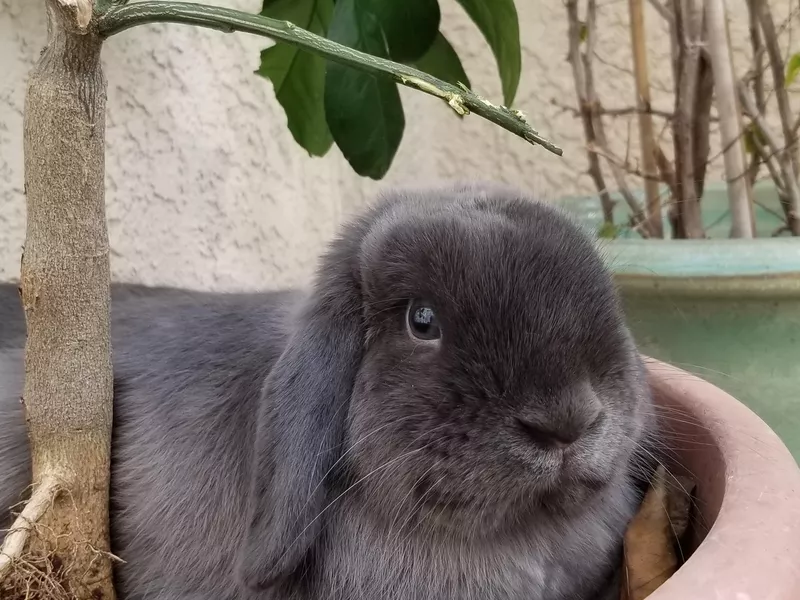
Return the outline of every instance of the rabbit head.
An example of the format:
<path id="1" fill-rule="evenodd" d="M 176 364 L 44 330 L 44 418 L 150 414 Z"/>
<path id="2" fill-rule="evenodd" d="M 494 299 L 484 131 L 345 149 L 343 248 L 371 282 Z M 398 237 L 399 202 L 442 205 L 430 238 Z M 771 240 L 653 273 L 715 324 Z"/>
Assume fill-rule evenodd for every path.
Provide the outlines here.
<path id="1" fill-rule="evenodd" d="M 248 587 L 268 587 L 319 559 L 314 550 L 325 533 L 326 517 L 344 495 L 356 494 L 371 519 L 388 527 L 477 537 L 498 535 L 543 511 L 578 511 L 597 493 L 622 478 L 647 427 L 647 394 L 641 362 L 626 328 L 611 279 L 588 236 L 555 209 L 498 186 L 470 185 L 394 192 L 346 228 L 324 258 L 306 306 L 300 308 L 297 328 L 264 387 L 254 467 L 249 528 L 239 571 Z"/>

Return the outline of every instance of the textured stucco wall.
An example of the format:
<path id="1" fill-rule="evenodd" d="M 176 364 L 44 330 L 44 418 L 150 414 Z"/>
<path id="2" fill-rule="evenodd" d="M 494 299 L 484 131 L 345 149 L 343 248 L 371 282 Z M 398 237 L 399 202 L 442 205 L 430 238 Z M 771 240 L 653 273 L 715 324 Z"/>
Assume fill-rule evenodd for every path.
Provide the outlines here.
<path id="1" fill-rule="evenodd" d="M 323 159 L 310 159 L 292 140 L 270 82 L 252 75 L 265 40 L 174 25 L 155 25 L 129 30 L 106 43 L 104 62 L 108 79 L 107 162 L 107 196 L 113 271 L 115 279 L 216 289 L 264 288 L 293 284 L 306 280 L 323 243 L 332 235 L 343 216 L 372 197 L 376 190 L 395 182 L 477 177 L 512 182 L 544 197 L 592 190 L 586 174 L 581 127 L 574 117 L 550 104 L 550 99 L 574 104 L 573 82 L 566 60 L 566 20 L 561 0 L 518 1 L 524 45 L 524 73 L 516 104 L 538 129 L 566 148 L 563 160 L 530 145 L 476 117 L 458 120 L 439 100 L 403 89 L 407 125 L 405 137 L 389 177 L 381 183 L 357 178 L 335 148 Z M 29 0 L 0 0 L 0 251 L 0 279 L 16 279 L 24 230 L 22 115 L 25 77 L 46 38 L 42 3 Z M 609 107 L 633 104 L 626 2 L 603 2 L 599 48 L 604 60 L 597 64 L 600 95 Z M 492 99 L 500 98 L 500 87 L 490 50 L 454 0 L 442 0 L 444 31 L 460 51 L 475 88 Z M 669 88 L 668 45 L 657 16 L 648 9 L 650 55 L 656 107 L 670 108 L 670 100 L 657 90 Z M 744 2 L 732 1 L 732 35 L 742 49 L 747 48 Z M 260 0 L 216 0 L 220 4 L 257 12 Z M 622 120 L 609 130 L 621 150 L 629 130 Z M 773 0 L 777 20 L 784 20 L 791 0 Z M 634 119 L 630 133 L 634 152 L 637 138 Z M 740 54 L 736 59 L 739 70 L 748 67 Z"/>

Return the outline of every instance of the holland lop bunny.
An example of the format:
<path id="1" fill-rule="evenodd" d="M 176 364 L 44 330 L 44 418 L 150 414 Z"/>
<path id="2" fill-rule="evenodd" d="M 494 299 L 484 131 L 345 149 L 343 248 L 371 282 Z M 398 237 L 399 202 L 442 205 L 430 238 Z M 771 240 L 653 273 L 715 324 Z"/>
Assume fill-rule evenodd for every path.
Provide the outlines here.
<path id="1" fill-rule="evenodd" d="M 249 294 L 218 294 L 116 285 L 112 313 L 115 377 L 115 418 L 112 447 L 112 548 L 126 562 L 116 570 L 120 600 L 230 600 L 248 597 L 273 600 L 591 600 L 614 596 L 623 533 L 639 502 L 640 451 L 653 431 L 652 410 L 642 364 L 622 317 L 612 282 L 588 237 L 558 211 L 507 188 L 489 185 L 458 185 L 391 193 L 344 228 L 323 257 L 312 290 Z M 0 355 L 0 507 L 20 501 L 30 476 L 21 395 L 22 318 L 15 290 L 4 287 L 0 317 L 18 323 L 4 326 Z"/>

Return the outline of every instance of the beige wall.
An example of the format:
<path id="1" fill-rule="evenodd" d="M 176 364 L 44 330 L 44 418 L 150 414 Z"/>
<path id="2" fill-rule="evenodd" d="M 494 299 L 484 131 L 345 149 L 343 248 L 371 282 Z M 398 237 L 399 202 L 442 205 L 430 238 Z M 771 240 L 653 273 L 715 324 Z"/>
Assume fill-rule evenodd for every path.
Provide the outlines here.
<path id="1" fill-rule="evenodd" d="M 460 121 L 437 99 L 403 90 L 407 124 L 404 140 L 389 176 L 381 184 L 357 178 L 335 148 L 323 159 L 310 159 L 292 140 L 270 82 L 252 75 L 265 40 L 174 25 L 153 25 L 128 31 L 108 41 L 103 55 L 108 79 L 107 195 L 113 271 L 115 279 L 217 289 L 276 287 L 305 281 L 320 249 L 344 215 L 371 198 L 376 189 L 395 182 L 477 177 L 514 183 L 544 197 L 591 191 L 578 121 L 550 104 L 551 97 L 572 104 L 574 95 L 566 54 L 566 26 L 562 0 L 518 0 L 524 49 L 524 74 L 516 104 L 541 132 L 552 137 L 566 149 L 562 160 L 472 116 Z M 46 38 L 41 1 L 0 0 L 0 280 L 17 278 L 23 233 L 24 211 L 21 135 L 25 77 Z M 603 2 L 599 48 L 605 63 L 597 63 L 600 93 L 607 106 L 631 105 L 633 96 L 629 65 L 626 1 Z M 442 0 L 445 32 L 459 50 L 476 90 L 496 100 L 500 90 L 491 52 L 454 0 Z M 656 88 L 669 86 L 666 37 L 655 29 L 659 18 L 649 10 L 651 62 Z M 747 48 L 744 0 L 728 0 L 735 17 L 731 32 L 741 48 Z M 260 0 L 216 0 L 221 4 L 257 12 Z M 611 130 L 621 150 L 629 128 L 621 119 Z M 783 20 L 791 0 L 773 1 L 777 19 Z M 655 106 L 670 108 L 662 93 Z M 740 70 L 748 65 L 738 56 Z M 635 148 L 636 128 L 630 129 Z"/>

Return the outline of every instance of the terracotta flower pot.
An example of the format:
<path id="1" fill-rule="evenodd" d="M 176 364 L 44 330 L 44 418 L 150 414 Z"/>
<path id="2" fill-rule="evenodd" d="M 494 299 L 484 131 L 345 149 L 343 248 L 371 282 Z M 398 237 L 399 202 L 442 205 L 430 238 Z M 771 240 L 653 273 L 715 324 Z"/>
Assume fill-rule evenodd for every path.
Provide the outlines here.
<path id="1" fill-rule="evenodd" d="M 667 465 L 672 473 L 688 475 L 696 482 L 696 512 L 690 526 L 691 540 L 688 559 L 669 580 L 649 596 L 648 600 L 800 600 L 800 469 L 778 436 L 750 409 L 715 386 L 684 371 L 648 358 L 649 375 L 657 404 L 675 417 L 667 420 L 665 437 L 674 452 L 674 461 Z"/>

